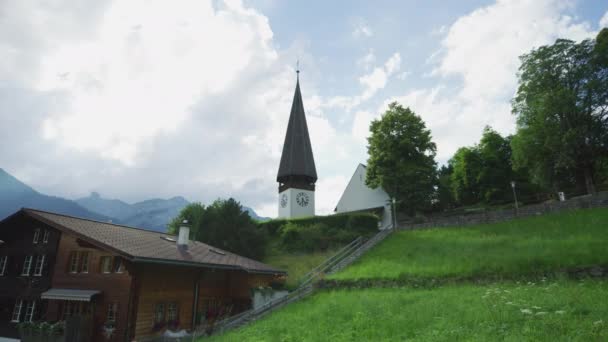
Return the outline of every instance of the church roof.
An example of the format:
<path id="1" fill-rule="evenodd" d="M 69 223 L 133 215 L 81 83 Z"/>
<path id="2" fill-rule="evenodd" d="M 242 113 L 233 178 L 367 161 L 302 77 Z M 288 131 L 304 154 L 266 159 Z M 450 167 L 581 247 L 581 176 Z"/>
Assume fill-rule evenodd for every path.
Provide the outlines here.
<path id="1" fill-rule="evenodd" d="M 308 131 L 304 108 L 298 78 L 297 82 L 286 134 L 277 177 L 277 181 L 281 182 L 284 179 L 290 176 L 304 176 L 309 178 L 313 181 L 317 181 L 317 176 L 312 149 Z"/>

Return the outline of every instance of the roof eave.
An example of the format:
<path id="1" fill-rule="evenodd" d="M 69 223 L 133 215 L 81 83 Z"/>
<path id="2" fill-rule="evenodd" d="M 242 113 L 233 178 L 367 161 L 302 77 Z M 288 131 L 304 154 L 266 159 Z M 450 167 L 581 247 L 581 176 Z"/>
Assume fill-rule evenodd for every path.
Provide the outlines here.
<path id="1" fill-rule="evenodd" d="M 287 272 L 279 270 L 258 270 L 232 265 L 227 265 L 206 263 L 191 261 L 185 261 L 165 259 L 152 258 L 144 257 L 134 257 L 131 261 L 135 263 L 143 263 L 162 264 L 166 265 L 187 266 L 203 268 L 225 269 L 228 270 L 238 270 L 256 274 L 263 274 L 286 275 Z"/>

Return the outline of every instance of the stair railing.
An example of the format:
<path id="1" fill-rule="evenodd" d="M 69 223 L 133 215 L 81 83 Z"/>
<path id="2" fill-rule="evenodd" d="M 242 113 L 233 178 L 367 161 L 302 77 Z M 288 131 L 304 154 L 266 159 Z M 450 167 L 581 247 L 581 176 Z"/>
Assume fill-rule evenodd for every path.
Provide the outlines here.
<path id="1" fill-rule="evenodd" d="M 298 287 L 286 295 L 268 302 L 255 309 L 251 309 L 225 319 L 215 324 L 218 331 L 223 331 L 251 317 L 257 316 L 277 306 L 285 303 L 311 290 L 310 285 L 318 276 L 325 273 L 354 252 L 366 241 L 360 236 L 347 245 L 303 276 L 298 283 Z"/>

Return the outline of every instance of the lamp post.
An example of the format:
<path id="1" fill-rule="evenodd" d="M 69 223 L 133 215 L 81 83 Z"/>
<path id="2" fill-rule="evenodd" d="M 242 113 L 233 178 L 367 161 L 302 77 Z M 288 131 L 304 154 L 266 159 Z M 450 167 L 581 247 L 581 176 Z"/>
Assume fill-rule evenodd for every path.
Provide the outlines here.
<path id="1" fill-rule="evenodd" d="M 397 225 L 397 219 L 396 204 L 396 200 L 393 196 L 391 203 L 392 202 L 393 225 L 393 229 L 396 229 Z"/>
<path id="2" fill-rule="evenodd" d="M 511 181 L 510 183 L 512 188 L 513 193 L 515 202 L 516 215 L 518 215 L 518 203 L 516 194 L 516 190 L 515 189 L 516 183 L 515 181 Z"/>

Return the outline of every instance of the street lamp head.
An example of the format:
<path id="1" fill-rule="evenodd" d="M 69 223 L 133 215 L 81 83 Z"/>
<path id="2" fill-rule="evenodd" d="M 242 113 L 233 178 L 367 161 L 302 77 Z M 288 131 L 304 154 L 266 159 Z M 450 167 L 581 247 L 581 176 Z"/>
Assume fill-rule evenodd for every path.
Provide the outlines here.
<path id="1" fill-rule="evenodd" d="M 512 188 L 515 188 L 516 182 L 515 181 L 511 181 L 510 183 Z"/>

